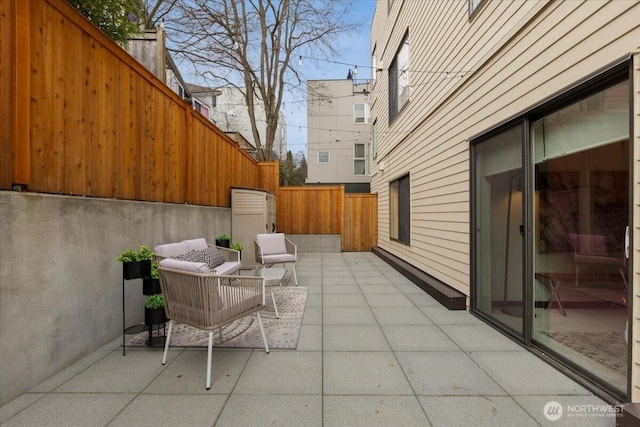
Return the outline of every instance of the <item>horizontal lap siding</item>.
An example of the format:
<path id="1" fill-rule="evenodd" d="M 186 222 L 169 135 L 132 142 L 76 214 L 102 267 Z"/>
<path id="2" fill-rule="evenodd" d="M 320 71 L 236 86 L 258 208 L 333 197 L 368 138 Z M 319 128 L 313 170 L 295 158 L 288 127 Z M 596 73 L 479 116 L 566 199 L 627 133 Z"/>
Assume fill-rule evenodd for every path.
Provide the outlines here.
<path id="1" fill-rule="evenodd" d="M 390 65 L 402 36 L 408 26 L 410 42 L 410 82 L 412 89 L 410 100 L 392 124 L 388 126 L 387 72 L 378 73 L 374 89 L 373 116 L 378 118 L 379 135 L 377 161 L 384 160 L 386 170 L 373 174 L 372 191 L 379 193 L 379 245 L 446 283 L 469 294 L 469 246 L 469 138 L 527 109 L 569 85 L 629 52 L 637 34 L 638 23 L 629 21 L 632 16 L 640 16 L 640 7 L 637 2 L 487 2 L 471 22 L 467 17 L 467 2 L 403 2 L 398 22 L 387 22 L 386 13 L 377 11 L 372 27 L 374 34 L 382 34 L 376 40 L 376 52 L 380 53 L 380 46 L 387 46 L 381 59 L 386 68 Z M 411 246 L 406 246 L 389 240 L 389 216 L 388 183 L 407 173 L 411 173 Z M 383 28 L 393 28 L 394 33 L 387 44 Z M 459 71 L 468 71 L 461 79 Z"/>

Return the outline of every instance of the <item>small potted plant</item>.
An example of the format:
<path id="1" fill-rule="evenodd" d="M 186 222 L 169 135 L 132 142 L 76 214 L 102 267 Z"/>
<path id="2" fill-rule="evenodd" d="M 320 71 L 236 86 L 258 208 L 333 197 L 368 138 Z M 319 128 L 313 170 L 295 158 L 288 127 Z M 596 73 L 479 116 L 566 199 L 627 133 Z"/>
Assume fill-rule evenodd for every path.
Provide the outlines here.
<path id="1" fill-rule="evenodd" d="M 151 267 L 152 251 L 147 245 L 141 245 L 138 251 L 128 249 L 122 252 L 117 258 L 118 261 L 123 263 L 123 278 L 126 280 L 149 277 L 151 272 Z"/>
<path id="2" fill-rule="evenodd" d="M 160 294 L 161 292 L 159 276 L 159 261 L 153 261 L 151 265 L 151 270 L 150 277 L 143 278 L 143 295 L 147 295 Z"/>
<path id="3" fill-rule="evenodd" d="M 215 245 L 218 246 L 228 248 L 230 247 L 230 235 L 226 233 L 220 235 L 216 237 L 215 241 Z"/>
<path id="4" fill-rule="evenodd" d="M 164 304 L 164 296 L 161 294 L 155 294 L 148 297 L 145 303 L 145 324 L 151 326 L 164 323 L 168 320 L 165 315 Z"/>
<path id="5" fill-rule="evenodd" d="M 240 257 L 241 259 L 241 254 L 244 247 L 242 243 L 234 242 L 232 242 L 229 247 L 230 249 L 238 251 L 240 253 Z"/>

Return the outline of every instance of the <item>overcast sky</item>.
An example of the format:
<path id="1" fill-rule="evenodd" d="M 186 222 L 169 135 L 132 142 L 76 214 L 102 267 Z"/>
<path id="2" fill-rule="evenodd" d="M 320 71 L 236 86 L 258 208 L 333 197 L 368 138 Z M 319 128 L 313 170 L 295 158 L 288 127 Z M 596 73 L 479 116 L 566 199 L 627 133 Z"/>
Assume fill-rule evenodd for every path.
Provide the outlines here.
<path id="1" fill-rule="evenodd" d="M 358 67 L 357 80 L 371 78 L 370 61 L 370 25 L 375 9 L 376 0 L 353 0 L 353 18 L 362 20 L 366 23 L 360 27 L 360 31 L 355 31 L 350 35 L 339 38 L 336 44 L 336 50 L 340 53 L 340 57 L 335 58 L 335 62 L 323 61 L 314 61 L 303 57 L 300 70 L 304 78 L 308 80 L 327 79 L 342 79 L 346 78 L 350 68 Z M 306 98 L 302 97 L 304 94 L 299 93 L 294 96 L 290 95 L 285 98 L 285 105 L 283 111 L 287 121 L 287 149 L 295 153 L 302 151 L 307 157 L 306 147 L 307 135 Z M 306 92 L 306 81 L 301 89 Z"/>

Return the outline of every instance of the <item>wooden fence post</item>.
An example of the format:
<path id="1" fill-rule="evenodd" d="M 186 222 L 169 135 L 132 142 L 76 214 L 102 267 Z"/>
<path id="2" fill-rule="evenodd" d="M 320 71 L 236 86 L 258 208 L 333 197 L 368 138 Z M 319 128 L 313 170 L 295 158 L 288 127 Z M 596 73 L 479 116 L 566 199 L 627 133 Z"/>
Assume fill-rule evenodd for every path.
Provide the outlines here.
<path id="1" fill-rule="evenodd" d="M 31 171 L 30 124 L 31 71 L 30 57 L 31 53 L 30 39 L 31 24 L 30 13 L 30 1 L 14 0 L 13 5 L 15 12 L 15 20 L 13 27 L 12 43 L 13 47 L 12 70 L 12 97 L 11 102 L 13 106 L 11 115 L 12 125 L 13 165 L 13 185 L 22 185 L 26 186 L 30 184 Z"/>

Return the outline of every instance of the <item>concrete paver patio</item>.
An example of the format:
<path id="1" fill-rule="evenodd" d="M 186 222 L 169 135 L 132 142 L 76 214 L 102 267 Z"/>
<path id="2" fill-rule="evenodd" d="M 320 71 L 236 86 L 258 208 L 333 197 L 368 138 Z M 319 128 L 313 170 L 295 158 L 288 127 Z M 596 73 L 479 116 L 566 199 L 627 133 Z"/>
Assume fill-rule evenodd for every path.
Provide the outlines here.
<path id="1" fill-rule="evenodd" d="M 615 426 L 614 416 L 564 416 L 555 422 L 546 418 L 542 409 L 550 400 L 562 404 L 605 405 L 604 401 L 467 312 L 448 310 L 372 253 L 341 253 L 337 254 L 302 254 L 296 268 L 299 285 L 310 288 L 297 350 L 272 350 L 268 355 L 261 349 L 214 349 L 212 390 L 205 390 L 206 348 L 172 348 L 166 366 L 161 365 L 162 348 L 131 348 L 123 358 L 120 337 L 1 408 L 0 424 L 8 426 L 286 426 Z"/>

